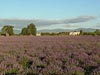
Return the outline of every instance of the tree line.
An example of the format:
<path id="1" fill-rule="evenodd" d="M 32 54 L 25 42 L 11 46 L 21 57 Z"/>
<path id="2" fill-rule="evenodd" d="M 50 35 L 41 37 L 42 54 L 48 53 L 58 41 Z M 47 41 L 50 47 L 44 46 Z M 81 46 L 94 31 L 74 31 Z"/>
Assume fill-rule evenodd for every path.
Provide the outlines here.
<path id="1" fill-rule="evenodd" d="M 22 29 L 19 35 L 36 35 L 36 31 L 37 31 L 35 24 L 32 23 L 30 24 L 25 28 L 22 28 Z M 4 28 L 1 29 L 1 35 L 7 34 L 11 35 L 9 36 L 15 35 L 14 32 L 14 28 L 13 30 L 14 26 L 8 25 L 6 25 L 2 27 Z"/>
<path id="2" fill-rule="evenodd" d="M 54 36 L 57 35 L 55 36 L 65 35 L 69 35 L 70 32 L 51 32 L 53 33 L 48 32 L 44 32 L 40 34 L 43 36 L 45 35 Z M 85 32 L 82 30 L 79 31 L 81 33 L 78 35 L 89 35 L 96 36 L 96 35 L 100 36 L 100 30 L 98 29 L 97 29 L 93 32 Z M 73 31 L 76 32 L 77 32 L 77 31 Z"/>
<path id="3" fill-rule="evenodd" d="M 97 29 L 93 32 L 82 32 L 84 31 L 80 30 L 80 35 L 91 35 L 96 36 L 96 35 L 100 36 L 100 30 L 98 29 Z"/>
<path id="4" fill-rule="evenodd" d="M 36 28 L 35 24 L 31 23 L 32 24 L 27 25 L 27 27 L 22 28 L 21 32 L 18 34 L 16 35 L 34 35 L 35 36 L 37 32 L 37 28 Z M 4 28 L 1 29 L 1 35 L 5 35 L 8 34 L 10 36 L 15 35 L 14 30 L 13 28 L 15 27 L 10 25 L 6 25 L 2 27 Z M 84 31 L 80 30 L 80 35 L 94 35 L 92 36 L 99 35 L 100 37 L 100 30 L 97 29 L 93 32 L 82 32 Z M 57 36 L 60 35 L 69 35 L 69 32 L 61 32 L 53 33 L 45 32 L 40 34 L 43 35 L 41 36 L 48 35 L 52 36 L 57 35 Z"/>

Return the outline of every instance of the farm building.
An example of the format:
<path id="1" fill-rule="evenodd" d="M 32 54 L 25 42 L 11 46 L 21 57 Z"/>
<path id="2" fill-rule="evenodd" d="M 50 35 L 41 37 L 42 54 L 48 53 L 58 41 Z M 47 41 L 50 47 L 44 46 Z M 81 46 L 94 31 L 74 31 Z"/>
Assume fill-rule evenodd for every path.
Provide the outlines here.
<path id="1" fill-rule="evenodd" d="M 36 33 L 36 36 L 41 36 L 41 33 Z"/>
<path id="2" fill-rule="evenodd" d="M 69 32 L 69 35 L 80 35 L 80 32 Z"/>

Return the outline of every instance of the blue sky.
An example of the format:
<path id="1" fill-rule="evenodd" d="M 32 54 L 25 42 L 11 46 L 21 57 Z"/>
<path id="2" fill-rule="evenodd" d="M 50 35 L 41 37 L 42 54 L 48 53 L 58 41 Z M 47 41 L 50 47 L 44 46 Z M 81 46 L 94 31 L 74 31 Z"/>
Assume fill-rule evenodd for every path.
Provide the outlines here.
<path id="1" fill-rule="evenodd" d="M 0 0 L 0 26 L 3 26 L 3 24 L 12 24 L 19 28 L 21 27 L 25 27 L 29 22 L 33 22 L 33 23 L 37 24 L 38 29 L 42 29 L 63 28 L 67 29 L 70 28 L 79 28 L 83 27 L 92 28 L 99 28 L 100 24 L 100 0 Z"/>

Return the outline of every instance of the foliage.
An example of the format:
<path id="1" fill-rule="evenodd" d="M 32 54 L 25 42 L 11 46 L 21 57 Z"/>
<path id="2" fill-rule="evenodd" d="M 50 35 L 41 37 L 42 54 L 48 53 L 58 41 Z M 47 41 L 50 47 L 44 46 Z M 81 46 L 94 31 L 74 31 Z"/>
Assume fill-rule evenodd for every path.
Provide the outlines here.
<path id="1" fill-rule="evenodd" d="M 96 34 L 93 32 L 83 32 L 83 35 L 91 35 L 95 36 Z"/>
<path id="2" fill-rule="evenodd" d="M 28 35 L 28 29 L 26 28 L 22 28 L 21 34 L 24 35 Z"/>
<path id="3" fill-rule="evenodd" d="M 18 71 L 17 69 L 12 69 L 7 71 L 6 70 L 5 75 L 15 75 L 19 72 Z"/>
<path id="4" fill-rule="evenodd" d="M 83 30 L 80 30 L 80 35 L 83 35 Z"/>
<path id="5" fill-rule="evenodd" d="M 24 35 L 36 35 L 36 28 L 34 24 L 32 23 L 28 25 L 27 28 L 22 28 L 21 34 Z"/>
<path id="6" fill-rule="evenodd" d="M 80 35 L 94 35 L 92 36 L 99 35 L 100 37 L 100 30 L 97 29 L 93 32 L 85 32 L 79 31 L 83 34 Z"/>
<path id="7" fill-rule="evenodd" d="M 100 35 L 100 30 L 97 29 L 94 33 L 97 35 Z"/>
<path id="8" fill-rule="evenodd" d="M 14 35 L 14 33 L 13 28 L 15 27 L 8 25 L 4 26 L 2 29 L 2 33 L 6 33 L 4 34 L 8 33 L 10 35 Z"/>
<path id="9" fill-rule="evenodd" d="M 52 32 L 51 33 L 49 32 L 43 32 L 41 33 L 44 37 L 45 35 L 52 36 L 58 36 L 65 35 L 69 35 L 69 32 L 54 32 L 56 33 Z"/>
<path id="10" fill-rule="evenodd" d="M 32 23 L 27 26 L 29 36 L 30 35 L 36 35 L 36 28 L 34 24 Z"/>
<path id="11" fill-rule="evenodd" d="M 24 68 L 30 68 L 32 64 L 32 61 L 25 57 L 21 58 L 21 60 L 19 61 L 19 65 L 20 63 L 23 67 Z"/>

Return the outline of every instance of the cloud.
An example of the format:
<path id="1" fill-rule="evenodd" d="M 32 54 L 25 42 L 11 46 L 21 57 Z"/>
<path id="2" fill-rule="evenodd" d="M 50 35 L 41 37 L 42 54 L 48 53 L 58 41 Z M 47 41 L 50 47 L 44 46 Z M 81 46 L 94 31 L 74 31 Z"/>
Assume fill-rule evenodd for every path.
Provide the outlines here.
<path id="1" fill-rule="evenodd" d="M 100 28 L 100 23 L 97 23 L 98 24 L 94 26 L 97 28 Z"/>
<path id="2" fill-rule="evenodd" d="M 21 19 L 0 19 L 0 26 L 7 25 L 14 25 L 14 26 L 19 28 L 22 27 L 26 26 L 28 24 L 33 22 L 33 20 Z"/>
<path id="3" fill-rule="evenodd" d="M 66 19 L 54 20 L 35 20 L 34 23 L 40 26 L 50 25 L 61 24 L 72 24 L 79 23 L 86 22 L 96 19 L 96 17 L 94 16 L 82 16 L 78 17 L 70 19 Z"/>
<path id="4" fill-rule="evenodd" d="M 68 25 L 71 26 L 71 24 L 79 23 L 86 22 L 93 20 L 97 19 L 96 18 L 95 16 L 80 16 L 78 17 L 69 19 L 65 19 L 53 20 L 39 19 L 0 19 L 0 26 L 6 25 L 10 25 L 8 24 L 13 25 L 16 27 L 21 28 L 26 26 L 31 23 L 33 23 L 38 27 L 42 27 L 54 25 L 61 24 L 67 25 L 68 27 Z M 74 25 L 73 24 L 73 26 L 74 26 Z"/>
<path id="5" fill-rule="evenodd" d="M 68 24 L 71 23 L 76 23 L 87 22 L 91 20 L 93 20 L 97 18 L 94 16 L 81 16 L 79 17 L 75 17 L 77 18 L 63 20 L 62 23 Z"/>
<path id="6" fill-rule="evenodd" d="M 79 25 L 75 24 L 64 24 L 63 26 L 68 28 L 69 27 L 79 27 Z"/>

